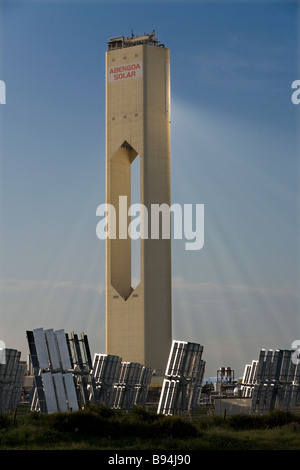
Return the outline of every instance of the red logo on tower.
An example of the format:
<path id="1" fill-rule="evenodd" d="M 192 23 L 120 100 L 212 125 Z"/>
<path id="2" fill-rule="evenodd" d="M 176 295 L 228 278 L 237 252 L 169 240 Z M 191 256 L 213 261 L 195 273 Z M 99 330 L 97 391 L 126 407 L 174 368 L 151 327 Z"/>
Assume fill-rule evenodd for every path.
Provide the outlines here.
<path id="1" fill-rule="evenodd" d="M 111 67 L 108 68 L 108 82 L 116 82 L 121 80 L 125 80 L 133 78 L 138 78 L 142 77 L 142 62 L 133 62 L 135 63 L 131 63 L 117 66 Z"/>

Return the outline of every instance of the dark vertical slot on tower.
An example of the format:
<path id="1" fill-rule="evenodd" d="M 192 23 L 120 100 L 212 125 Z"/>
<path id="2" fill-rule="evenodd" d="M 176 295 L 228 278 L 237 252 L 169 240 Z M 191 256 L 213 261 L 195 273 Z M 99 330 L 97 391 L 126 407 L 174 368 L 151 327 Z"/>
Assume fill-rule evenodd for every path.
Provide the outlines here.
<path id="1" fill-rule="evenodd" d="M 141 274 L 141 260 L 140 251 L 141 247 L 140 238 L 135 239 L 131 238 L 131 285 L 134 290 L 140 282 Z M 140 157 L 139 155 L 132 161 L 131 166 L 131 204 L 140 204 Z M 138 212 L 136 216 L 131 216 L 131 222 L 137 219 L 140 215 Z M 141 230 L 140 225 L 137 230 Z"/>

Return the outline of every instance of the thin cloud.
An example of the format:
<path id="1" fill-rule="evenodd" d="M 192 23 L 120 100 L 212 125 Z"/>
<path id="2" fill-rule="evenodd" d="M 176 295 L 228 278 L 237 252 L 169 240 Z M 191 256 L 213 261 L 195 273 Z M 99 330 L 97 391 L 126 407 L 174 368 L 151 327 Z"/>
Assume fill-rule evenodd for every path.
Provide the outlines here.
<path id="1" fill-rule="evenodd" d="M 182 277 L 174 277 L 172 282 L 174 290 L 201 292 L 213 292 L 214 294 L 221 293 L 237 293 L 268 294 L 285 295 L 289 296 L 293 295 L 300 298 L 299 290 L 297 285 L 288 285 L 266 286 L 258 285 L 236 284 L 225 284 L 209 282 L 190 282 Z"/>
<path id="2" fill-rule="evenodd" d="M 65 288 L 69 289 L 82 290 L 88 290 L 95 291 L 99 293 L 103 293 L 105 289 L 105 286 L 101 284 L 78 284 L 71 281 L 60 281 L 38 280 L 0 280 L 0 292 L 19 292 L 32 291 L 38 289 L 45 289 L 43 288 L 51 289 L 56 288 L 61 289 Z"/>

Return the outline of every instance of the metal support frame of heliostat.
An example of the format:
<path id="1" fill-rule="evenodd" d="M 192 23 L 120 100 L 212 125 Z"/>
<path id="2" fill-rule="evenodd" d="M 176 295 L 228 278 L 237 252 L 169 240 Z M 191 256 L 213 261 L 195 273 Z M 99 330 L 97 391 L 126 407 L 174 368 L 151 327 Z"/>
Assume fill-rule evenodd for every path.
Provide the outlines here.
<path id="1" fill-rule="evenodd" d="M 7 413 L 15 409 L 17 406 L 21 397 L 24 380 L 26 365 L 27 364 L 20 362 L 21 352 L 14 349 L 4 348 L 3 355 L 5 359 L 3 362 L 0 362 L 0 413 Z"/>
<path id="2" fill-rule="evenodd" d="M 35 381 L 31 403 L 31 409 L 48 414 L 59 411 L 63 411 L 77 410 L 83 407 L 91 399 L 93 388 L 92 376 L 90 372 L 91 368 L 91 362 L 87 338 L 83 333 L 80 340 L 73 332 L 70 339 L 63 329 L 58 330 L 38 328 L 31 331 L 27 331 L 27 338 L 30 354 L 30 358 L 34 374 Z"/>
<path id="3" fill-rule="evenodd" d="M 157 412 L 168 415 L 179 414 L 192 414 L 197 406 L 201 391 L 202 383 L 205 367 L 205 362 L 202 358 L 203 346 L 197 343 L 194 343 L 174 340 L 171 349 L 166 369 L 165 376 L 161 393 Z"/>
<path id="4" fill-rule="evenodd" d="M 293 411 L 300 398 L 299 394 L 300 374 L 300 365 L 293 360 L 293 350 L 267 350 L 262 349 L 259 355 L 259 359 L 245 366 L 242 382 L 242 397 L 248 397 L 252 398 L 251 413 L 256 414 L 262 414 L 275 409 L 281 409 L 287 411 Z"/>
<path id="5" fill-rule="evenodd" d="M 95 384 L 95 399 L 97 403 L 102 403 L 111 408 L 128 410 L 137 405 L 142 406 L 146 404 L 146 399 L 152 376 L 152 369 L 139 363 L 124 362 L 121 357 L 113 355 L 99 354 L 95 354 L 93 365 L 93 377 Z"/>

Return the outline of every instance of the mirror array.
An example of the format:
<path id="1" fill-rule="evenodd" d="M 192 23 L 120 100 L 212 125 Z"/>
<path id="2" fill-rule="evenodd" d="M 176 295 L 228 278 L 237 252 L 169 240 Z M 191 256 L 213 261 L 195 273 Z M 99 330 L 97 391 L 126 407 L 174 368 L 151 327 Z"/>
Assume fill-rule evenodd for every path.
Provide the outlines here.
<path id="1" fill-rule="evenodd" d="M 264 413 L 276 409 L 280 409 L 288 411 L 293 411 L 297 402 L 300 398 L 299 392 L 300 366 L 293 358 L 294 351 L 290 350 L 267 350 L 261 349 L 259 359 L 254 361 L 250 364 L 245 366 L 241 389 L 242 397 L 248 397 L 252 398 L 251 413 Z"/>
<path id="2" fill-rule="evenodd" d="M 35 384 L 31 404 L 31 409 L 37 411 L 48 413 L 60 411 L 77 410 L 87 402 L 90 393 L 89 388 L 93 385 L 90 374 L 91 360 L 87 338 L 83 333 L 80 338 L 72 332 L 71 336 L 65 333 L 63 329 L 55 331 L 53 329 L 43 330 L 43 328 L 39 328 L 32 331 L 27 331 L 27 337 L 30 354 L 31 365 L 33 369 Z"/>
<path id="3" fill-rule="evenodd" d="M 38 329 L 26 332 L 30 354 L 30 363 L 34 378 L 34 384 L 31 396 L 31 410 L 47 413 L 62 411 L 78 410 L 88 403 L 104 404 L 111 408 L 128 410 L 137 405 L 145 405 L 153 373 L 153 370 L 138 363 L 125 362 L 118 356 L 103 354 L 95 354 L 92 362 L 87 336 L 82 333 L 80 337 L 73 332 L 69 336 L 64 330 Z M 261 349 L 258 359 L 245 366 L 241 389 L 241 396 L 251 398 L 251 413 L 264 413 L 277 408 L 292 412 L 300 399 L 300 365 L 294 350 L 267 350 Z M 200 344 L 173 340 L 166 368 L 162 389 L 160 395 L 157 412 L 167 415 L 178 414 L 192 414 L 197 406 L 201 392 L 205 363 L 202 359 L 203 348 Z M 13 349 L 5 349 L 2 353 L 0 364 L 0 412 L 5 413 L 15 409 L 21 397 L 26 369 L 26 363 L 20 361 L 21 352 Z"/>
<path id="4" fill-rule="evenodd" d="M 179 414 L 192 414 L 197 406 L 201 391 L 202 383 L 205 367 L 205 363 L 202 359 L 203 348 L 200 344 L 174 340 L 172 344 L 166 369 L 157 412 L 168 415 Z"/>
<path id="5" fill-rule="evenodd" d="M 130 409 L 135 405 L 145 405 L 149 386 L 152 378 L 152 368 L 146 367 L 139 363 L 127 362 L 122 362 L 121 357 L 112 355 L 100 354 L 95 354 L 94 359 L 92 372 L 95 384 L 95 398 L 97 403 L 103 403 L 112 408 L 119 409 Z"/>
<path id="6" fill-rule="evenodd" d="M 14 349 L 5 348 L 5 360 L 0 363 L 0 412 L 5 413 L 14 410 L 19 403 L 23 386 L 26 368 L 26 364 L 20 361 L 21 354 L 22 353 Z"/>
<path id="7" fill-rule="evenodd" d="M 27 337 L 35 383 L 31 403 L 31 410 L 39 411 L 43 413 L 53 413 L 59 411 L 77 410 L 89 403 L 102 403 L 112 408 L 122 408 L 129 409 L 137 404 L 141 405 L 145 403 L 149 385 L 152 377 L 152 370 L 137 363 L 123 362 L 120 357 L 102 354 L 96 354 L 92 363 L 87 336 L 82 333 L 80 338 L 72 332 L 71 337 L 62 330 L 55 331 L 52 329 L 44 330 L 40 328 L 32 331 L 27 331 Z"/>

